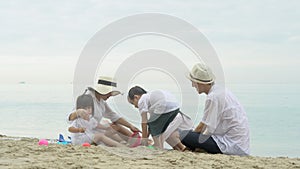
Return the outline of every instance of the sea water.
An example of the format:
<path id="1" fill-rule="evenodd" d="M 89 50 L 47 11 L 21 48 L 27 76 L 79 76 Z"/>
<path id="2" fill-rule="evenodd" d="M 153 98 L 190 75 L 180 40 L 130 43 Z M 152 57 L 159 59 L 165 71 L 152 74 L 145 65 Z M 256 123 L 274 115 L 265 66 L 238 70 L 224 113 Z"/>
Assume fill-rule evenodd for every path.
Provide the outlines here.
<path id="1" fill-rule="evenodd" d="M 249 121 L 251 138 L 251 155 L 258 156 L 268 156 L 277 157 L 281 156 L 296 157 L 300 157 L 300 106 L 298 102 L 300 94 L 300 89 L 299 85 L 287 84 L 236 84 L 227 86 L 238 98 L 246 110 Z M 53 139 L 58 138 L 58 134 L 70 135 L 67 130 L 68 124 L 66 121 L 66 114 L 72 110 L 74 103 L 72 91 L 74 87 L 70 84 L 58 85 L 17 84 L 11 85 L 2 85 L 0 87 L 0 134 L 11 136 L 43 138 Z M 122 112 L 122 115 L 132 123 L 139 127 L 140 115 L 136 112 Z M 201 95 L 199 102 L 201 103 L 199 107 L 198 115 L 195 121 L 196 125 L 201 118 L 205 99 L 205 95 Z M 118 96 L 126 99 L 126 95 Z"/>

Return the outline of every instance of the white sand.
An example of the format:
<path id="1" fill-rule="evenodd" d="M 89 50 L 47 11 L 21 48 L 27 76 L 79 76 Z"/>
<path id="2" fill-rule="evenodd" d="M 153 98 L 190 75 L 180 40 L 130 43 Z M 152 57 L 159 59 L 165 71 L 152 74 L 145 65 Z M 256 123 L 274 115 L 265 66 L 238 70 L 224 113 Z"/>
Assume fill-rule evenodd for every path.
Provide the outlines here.
<path id="1" fill-rule="evenodd" d="M 129 148 L 117 148 L 98 146 L 85 147 L 69 145 L 60 145 L 53 143 L 46 146 L 38 146 L 38 139 L 24 138 L 19 139 L 17 138 L 2 136 L 0 134 L 0 168 L 73 168 L 128 168 L 132 169 L 143 168 L 149 168 L 153 169 L 158 168 L 257 168 L 300 168 L 300 158 L 293 158 L 281 157 L 277 158 L 263 157 L 255 157 L 251 156 L 245 157 L 222 155 L 212 155 L 203 153 L 168 151 L 163 151 L 153 150 L 145 147 Z"/>

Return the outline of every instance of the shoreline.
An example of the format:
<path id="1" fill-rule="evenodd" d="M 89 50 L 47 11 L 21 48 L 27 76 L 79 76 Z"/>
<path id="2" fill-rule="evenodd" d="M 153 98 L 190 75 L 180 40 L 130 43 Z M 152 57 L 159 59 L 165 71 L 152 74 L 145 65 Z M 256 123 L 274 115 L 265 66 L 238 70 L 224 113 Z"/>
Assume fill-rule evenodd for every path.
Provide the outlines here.
<path id="1" fill-rule="evenodd" d="M 96 146 L 86 147 L 70 145 L 60 145 L 53 142 L 46 146 L 39 146 L 37 138 L 19 137 L 13 137 L 2 135 L 0 133 L 0 168 L 109 168 L 128 168 L 132 169 L 143 168 L 224 168 L 300 168 L 300 158 L 278 157 L 266 157 L 248 156 L 244 157 L 218 154 L 214 155 L 204 153 L 192 152 L 181 152 L 170 150 L 155 150 L 140 146 L 136 148 L 120 148 L 100 146 Z"/>

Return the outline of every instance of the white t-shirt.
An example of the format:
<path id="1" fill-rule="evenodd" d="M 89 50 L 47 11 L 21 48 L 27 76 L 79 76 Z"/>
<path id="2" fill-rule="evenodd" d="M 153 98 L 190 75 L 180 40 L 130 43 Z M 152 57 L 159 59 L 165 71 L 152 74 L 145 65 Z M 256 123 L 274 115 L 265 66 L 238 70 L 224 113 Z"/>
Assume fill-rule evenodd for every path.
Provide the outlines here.
<path id="1" fill-rule="evenodd" d="M 120 117 L 121 118 L 117 113 L 111 110 L 111 109 L 106 102 L 102 99 L 100 99 L 100 101 L 95 97 L 95 93 L 93 91 L 89 91 L 89 89 L 86 94 L 88 94 L 92 96 L 94 103 L 94 118 L 100 123 L 102 118 L 104 117 L 109 119 L 113 122 L 117 121 Z M 71 123 L 73 121 L 69 121 L 69 117 L 72 112 L 74 112 L 74 111 L 67 113 L 67 119 L 68 123 Z"/>
<path id="2" fill-rule="evenodd" d="M 224 154 L 242 155 L 249 155 L 250 151 L 249 148 L 250 140 L 250 136 L 248 122 L 245 111 L 242 106 L 238 101 L 236 97 L 228 90 L 223 87 L 217 85 L 213 85 L 208 94 L 206 100 L 204 113 L 202 121 L 206 126 L 204 134 L 212 135 L 212 137 L 215 141 L 220 149 Z"/>
<path id="3" fill-rule="evenodd" d="M 151 115 L 153 113 L 157 114 L 161 114 L 168 113 L 177 109 L 179 109 L 179 105 L 175 97 L 170 93 L 166 91 L 159 90 L 155 90 L 142 95 L 139 100 L 138 105 L 139 112 L 142 114 L 142 113 L 147 112 Z"/>
<path id="4" fill-rule="evenodd" d="M 78 118 L 73 121 L 72 120 L 71 126 L 77 128 L 86 128 L 85 132 L 83 133 L 72 133 L 72 144 L 79 145 L 80 145 L 86 142 L 91 143 L 92 143 L 94 139 L 94 135 L 96 127 L 97 127 L 98 123 L 96 120 L 97 119 L 92 118 L 88 121 L 81 118 Z"/>

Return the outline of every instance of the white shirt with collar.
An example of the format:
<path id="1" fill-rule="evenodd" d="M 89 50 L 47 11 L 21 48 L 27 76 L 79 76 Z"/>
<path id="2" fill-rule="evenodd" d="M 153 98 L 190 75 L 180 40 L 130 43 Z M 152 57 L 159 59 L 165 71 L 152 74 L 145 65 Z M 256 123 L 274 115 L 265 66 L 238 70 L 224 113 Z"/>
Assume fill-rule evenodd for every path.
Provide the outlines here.
<path id="1" fill-rule="evenodd" d="M 138 107 L 139 111 L 141 114 L 147 112 L 151 115 L 151 114 L 155 113 L 156 114 L 163 114 L 171 112 L 180 108 L 179 104 L 175 96 L 170 93 L 166 91 L 160 90 L 155 90 L 142 95 L 140 99 L 139 98 Z M 177 115 L 167 128 L 164 133 L 162 133 L 161 141 L 163 142 L 175 131 L 179 129 L 182 130 L 188 130 L 192 129 L 193 125 L 193 121 L 186 115 L 182 113 L 178 113 Z"/>
<path id="2" fill-rule="evenodd" d="M 170 112 L 180 108 L 179 104 L 174 96 L 170 93 L 166 91 L 160 90 L 155 90 L 142 95 L 139 100 L 138 103 L 138 108 L 140 113 L 148 112 L 151 116 L 152 113 L 159 114 L 169 113 Z"/>
<path id="3" fill-rule="evenodd" d="M 249 155 L 250 151 L 249 149 L 250 139 L 250 134 L 249 130 L 248 121 L 245 110 L 234 95 L 230 91 L 223 87 L 214 84 L 210 90 L 207 96 L 204 113 L 202 121 L 206 126 L 204 133 L 205 134 L 211 135 L 214 140 L 217 144 L 223 154 L 244 155 Z"/>

